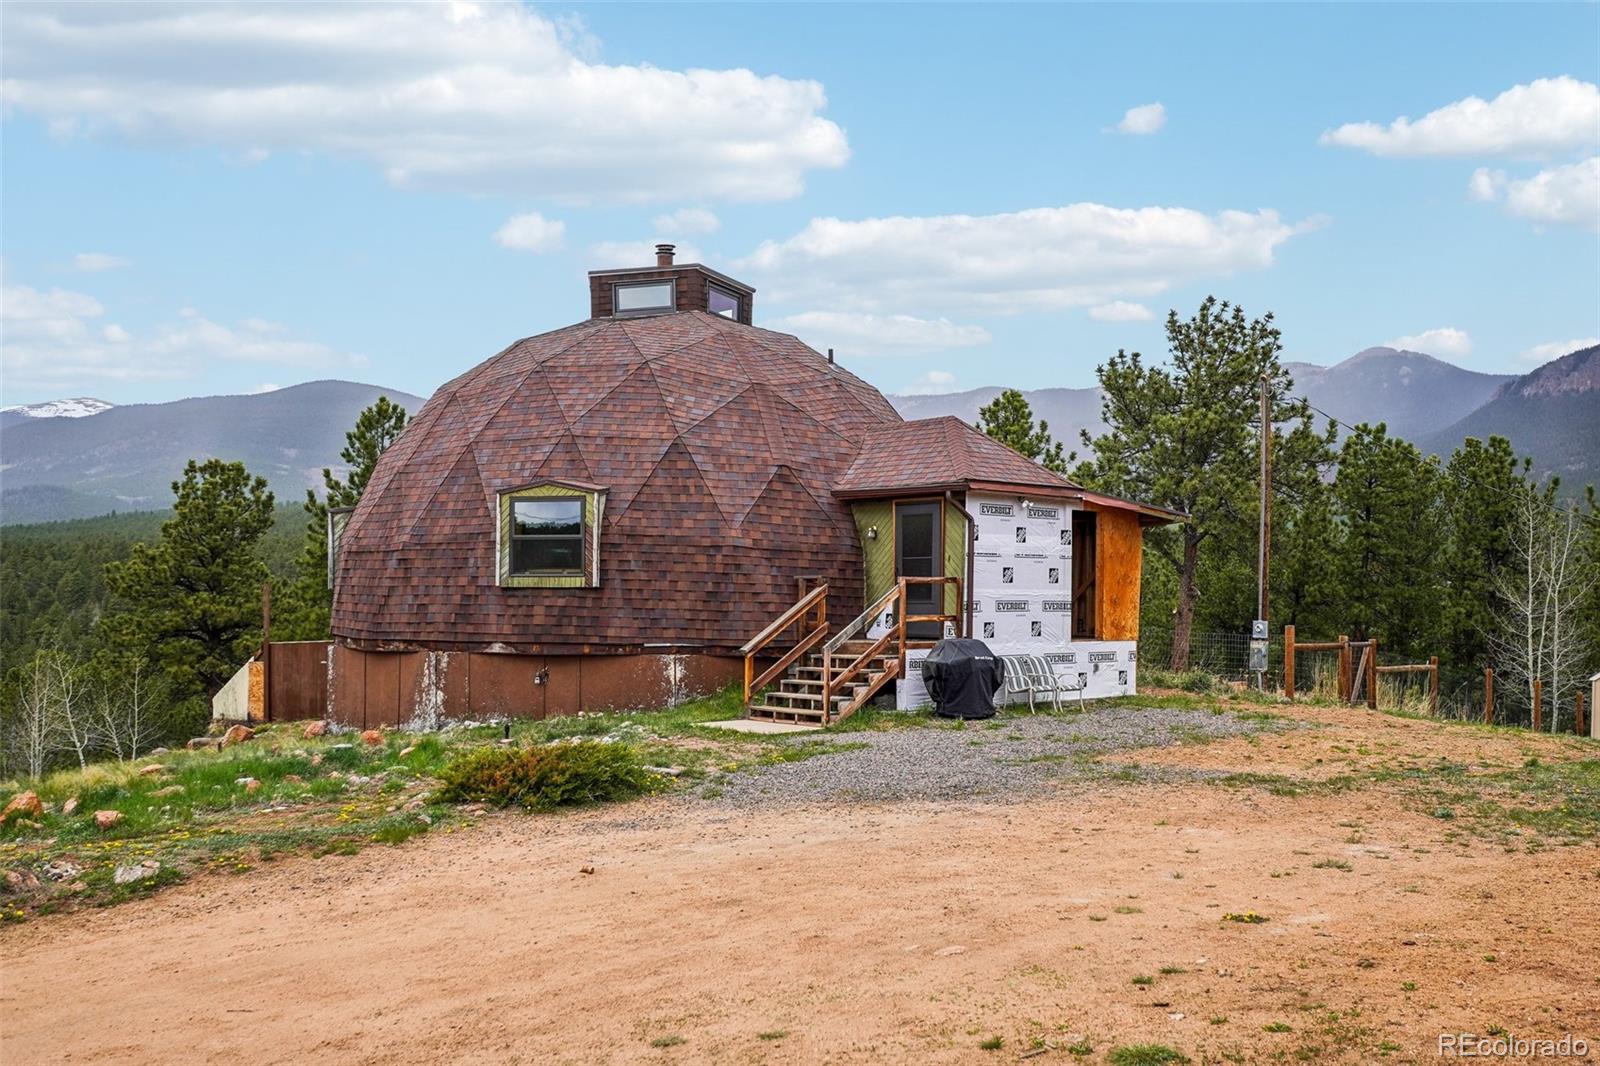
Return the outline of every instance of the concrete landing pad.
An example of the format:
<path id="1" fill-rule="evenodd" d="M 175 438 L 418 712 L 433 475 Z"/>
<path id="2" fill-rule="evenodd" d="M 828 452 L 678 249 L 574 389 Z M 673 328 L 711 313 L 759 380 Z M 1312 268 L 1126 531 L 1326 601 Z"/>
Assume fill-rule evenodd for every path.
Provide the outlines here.
<path id="1" fill-rule="evenodd" d="M 817 725 L 777 722 L 749 719 L 735 719 L 702 723 L 706 727 L 724 729 L 737 732 L 760 734 L 777 734 L 816 731 L 822 728 Z"/>

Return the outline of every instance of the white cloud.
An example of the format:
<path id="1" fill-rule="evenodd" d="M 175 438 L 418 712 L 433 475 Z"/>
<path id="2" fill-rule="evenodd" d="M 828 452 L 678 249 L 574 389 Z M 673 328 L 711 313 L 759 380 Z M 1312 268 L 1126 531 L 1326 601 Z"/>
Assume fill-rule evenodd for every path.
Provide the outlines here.
<path id="1" fill-rule="evenodd" d="M 558 249 L 563 245 L 565 226 L 563 221 L 547 219 L 536 211 L 513 216 L 506 221 L 494 235 L 495 241 L 505 248 L 539 253 Z"/>
<path id="2" fill-rule="evenodd" d="M 1103 304 L 1124 297 L 1149 297 L 1177 284 L 1271 266 L 1277 246 L 1318 223 L 1290 225 L 1272 211 L 1204 213 L 1179 207 L 1114 208 L 1092 202 L 983 216 L 960 215 L 872 218 L 855 221 L 817 217 L 791 238 L 765 242 L 737 267 L 762 285 L 768 300 L 872 313 L 947 312 L 953 308 L 1001 313 Z"/>
<path id="3" fill-rule="evenodd" d="M 114 134 L 143 145 L 214 145 L 231 156 L 307 151 L 375 165 L 395 184 L 547 198 L 576 203 L 707 199 L 772 200 L 800 194 L 808 170 L 842 165 L 850 154 L 843 129 L 822 116 L 827 99 L 820 83 L 733 69 L 668 70 L 642 63 L 612 65 L 596 61 L 597 43 L 571 19 L 552 20 L 518 3 L 262 5 L 263 4 L 8 6 L 0 50 L 5 108 L 41 117 L 58 136 Z"/>
<path id="4" fill-rule="evenodd" d="M 655 228 L 662 233 L 670 235 L 697 235 L 713 233 L 720 229 L 720 220 L 712 211 L 702 208 L 683 208 L 671 213 L 658 216 L 654 219 Z"/>
<path id="5" fill-rule="evenodd" d="M 1158 132 L 1166 123 L 1166 112 L 1163 104 L 1158 102 L 1134 107 L 1127 110 L 1116 128 L 1119 132 L 1132 135 L 1146 135 Z"/>
<path id="6" fill-rule="evenodd" d="M 1541 224 L 1569 225 L 1600 231 L 1600 155 L 1576 163 L 1544 169 L 1527 179 L 1508 178 L 1504 171 L 1479 168 L 1469 180 L 1468 193 L 1470 198 L 1482 201 L 1501 201 L 1507 214 Z"/>
<path id="7" fill-rule="evenodd" d="M 1573 150 L 1600 143 L 1600 87 L 1565 75 L 1513 86 L 1489 102 L 1474 96 L 1446 105 L 1413 122 L 1405 117 L 1397 118 L 1386 127 L 1372 122 L 1351 123 L 1323 133 L 1319 143 L 1361 149 L 1382 156 L 1536 155 Z"/>
<path id="8" fill-rule="evenodd" d="M 130 266 L 130 261 L 123 257 L 101 252 L 85 252 L 74 255 L 73 266 L 76 271 L 87 273 L 95 273 Z"/>
<path id="9" fill-rule="evenodd" d="M 1154 319 L 1154 311 L 1142 304 L 1119 300 L 1089 308 L 1088 314 L 1090 318 L 1097 321 L 1108 322 L 1147 321 Z"/>
<path id="10" fill-rule="evenodd" d="M 954 386 L 956 379 L 954 374 L 941 370 L 929 370 L 911 383 L 904 391 L 904 395 L 932 395 L 955 391 Z"/>
<path id="11" fill-rule="evenodd" d="M 1600 344 L 1600 337 L 1588 337 L 1561 341 L 1548 342 L 1535 345 L 1519 353 L 1517 357 L 1518 361 L 1525 364 L 1537 366 L 1573 352 Z"/>
<path id="12" fill-rule="evenodd" d="M 1419 352 L 1439 357 L 1460 357 L 1469 354 L 1473 348 L 1469 333 L 1453 327 L 1443 327 L 1424 331 L 1418 334 L 1399 337 L 1386 342 L 1386 346 L 1398 349 Z"/>
<path id="13" fill-rule="evenodd" d="M 854 312 L 808 311 L 777 319 L 764 325 L 794 333 L 815 348 L 833 347 L 859 355 L 883 354 L 879 349 L 923 350 L 959 348 L 985 344 L 992 340 L 989 332 L 981 326 L 957 324 L 946 318 L 928 319 L 902 314 L 875 314 Z"/>
<path id="14" fill-rule="evenodd" d="M 101 324 L 106 312 L 101 302 L 86 294 L 60 289 L 41 290 L 25 285 L 0 286 L 0 332 L 6 337 L 0 364 L 8 388 L 35 391 L 94 391 L 95 382 L 192 378 L 216 360 L 311 367 L 358 367 L 366 365 L 366 357 L 340 352 L 321 343 L 292 339 L 280 324 L 250 318 L 232 328 L 209 320 L 191 307 L 178 312 L 177 320 L 138 335 L 115 323 Z"/>
<path id="15" fill-rule="evenodd" d="M 250 394 L 264 394 L 274 392 L 280 390 L 283 386 L 276 383 L 261 383 L 250 390 Z"/>
<path id="16" fill-rule="evenodd" d="M 655 241 L 603 241 L 590 245 L 588 252 L 591 264 L 598 269 L 615 269 L 633 267 L 654 266 L 656 262 Z M 676 263 L 699 262 L 702 258 L 701 250 L 695 245 L 680 243 L 675 246 L 674 259 Z"/>

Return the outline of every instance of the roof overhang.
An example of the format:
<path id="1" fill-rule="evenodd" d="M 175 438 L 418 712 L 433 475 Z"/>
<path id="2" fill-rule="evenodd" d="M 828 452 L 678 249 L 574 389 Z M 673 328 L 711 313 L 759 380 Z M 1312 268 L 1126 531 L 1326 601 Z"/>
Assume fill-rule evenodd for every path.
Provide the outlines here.
<path id="1" fill-rule="evenodd" d="M 1066 502 L 1077 502 L 1094 509 L 1132 512 L 1138 515 L 1142 525 L 1159 525 L 1187 521 L 1184 513 L 1107 494 L 1069 486 L 1049 486 L 978 480 L 964 480 L 956 482 L 874 488 L 870 487 L 834 490 L 833 495 L 840 500 L 899 499 L 940 495 L 946 492 L 987 492 Z"/>
<path id="2" fill-rule="evenodd" d="M 699 271 L 719 284 L 732 289 L 744 295 L 754 296 L 756 289 L 715 269 L 700 263 L 674 263 L 666 266 L 646 266 L 631 268 L 618 268 L 591 270 L 586 273 L 589 278 L 596 278 L 626 276 L 633 277 L 657 274 L 670 277 L 688 271 Z"/>
<path id="3" fill-rule="evenodd" d="M 572 479 L 560 478 L 543 478 L 531 482 L 519 484 L 495 490 L 497 495 L 503 496 L 509 493 L 521 492 L 537 488 L 551 486 L 595 493 L 609 493 L 609 487 Z"/>
<path id="4" fill-rule="evenodd" d="M 1162 525 L 1187 521 L 1188 516 L 1181 512 L 1107 494 L 1092 492 L 1086 490 L 1080 493 L 1080 498 L 1086 505 L 1097 509 L 1130 511 L 1137 514 L 1142 525 Z"/>

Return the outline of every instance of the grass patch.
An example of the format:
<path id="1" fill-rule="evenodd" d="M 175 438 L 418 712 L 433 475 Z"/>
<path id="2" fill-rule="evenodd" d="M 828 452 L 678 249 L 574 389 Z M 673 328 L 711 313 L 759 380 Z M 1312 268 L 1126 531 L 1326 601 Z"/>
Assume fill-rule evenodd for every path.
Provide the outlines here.
<path id="1" fill-rule="evenodd" d="M 1326 858 L 1317 861 L 1312 864 L 1313 869 L 1334 869 L 1346 872 L 1352 871 L 1353 867 L 1351 863 L 1345 860 L 1330 858 Z"/>
<path id="2" fill-rule="evenodd" d="M 1172 1064 L 1185 1064 L 1191 1061 L 1187 1056 L 1172 1047 L 1161 1044 L 1139 1044 L 1114 1047 L 1107 1055 L 1107 1062 L 1114 1066 L 1172 1066 Z"/>
<path id="3" fill-rule="evenodd" d="M 757 1038 L 762 1041 L 773 1042 L 780 1041 L 786 1038 L 789 1034 L 787 1030 L 771 1030 L 758 1033 Z"/>
<path id="4" fill-rule="evenodd" d="M 1136 986 L 1145 987 L 1154 985 L 1154 977 L 1149 975 L 1136 975 L 1131 979 L 1131 983 Z"/>
<path id="5" fill-rule="evenodd" d="M 980 1041 L 978 1045 L 979 1049 L 987 1051 L 996 1051 L 1001 1049 L 1004 1045 L 1004 1039 L 996 1034 Z"/>
<path id="6" fill-rule="evenodd" d="M 1292 1031 L 1292 1027 L 1286 1023 L 1280 1022 L 1272 1022 L 1263 1026 L 1263 1031 L 1271 1033 L 1287 1033 Z"/>
<path id="7" fill-rule="evenodd" d="M 681 1035 L 675 1034 L 669 1034 L 663 1036 L 657 1037 L 649 1041 L 649 1045 L 654 1048 L 664 1049 L 681 1045 L 685 1043 L 685 1039 Z"/>

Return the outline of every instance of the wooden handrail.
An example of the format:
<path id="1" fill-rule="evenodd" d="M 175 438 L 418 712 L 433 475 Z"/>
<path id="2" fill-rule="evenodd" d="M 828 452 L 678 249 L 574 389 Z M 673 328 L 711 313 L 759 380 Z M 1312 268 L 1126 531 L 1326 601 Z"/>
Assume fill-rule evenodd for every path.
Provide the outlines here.
<path id="1" fill-rule="evenodd" d="M 744 645 L 740 649 L 744 656 L 744 704 L 748 711 L 753 693 L 779 675 L 826 636 L 827 628 L 826 612 L 827 584 L 823 583 L 814 588 Z M 757 676 L 755 670 L 755 656 L 789 627 L 797 624 L 804 626 L 813 607 L 818 610 L 812 629 L 798 640 L 794 646 L 772 666 Z"/>
<path id="2" fill-rule="evenodd" d="M 837 679 L 829 678 L 825 684 L 825 699 L 829 708 L 835 690 L 845 687 L 854 676 L 863 670 L 870 661 L 882 654 L 883 650 L 897 635 L 898 626 L 882 635 L 839 674 Z M 828 666 L 825 660 L 825 671 Z"/>
<path id="3" fill-rule="evenodd" d="M 824 647 L 825 654 L 836 650 L 852 636 L 866 625 L 869 620 L 877 616 L 888 606 L 889 602 L 898 596 L 898 587 L 894 587 L 865 609 L 836 635 L 828 640 Z"/>
<path id="4" fill-rule="evenodd" d="M 827 598 L 828 586 L 824 583 L 814 588 L 753 638 L 740 648 L 741 653 L 748 656 L 758 651 L 773 640 L 784 629 L 791 625 L 818 601 Z"/>
<path id="5" fill-rule="evenodd" d="M 748 702 L 750 694 L 759 690 L 781 674 L 798 659 L 817 645 L 826 633 L 825 626 L 814 629 L 793 646 L 794 647 L 771 666 L 746 684 L 746 698 Z"/>

